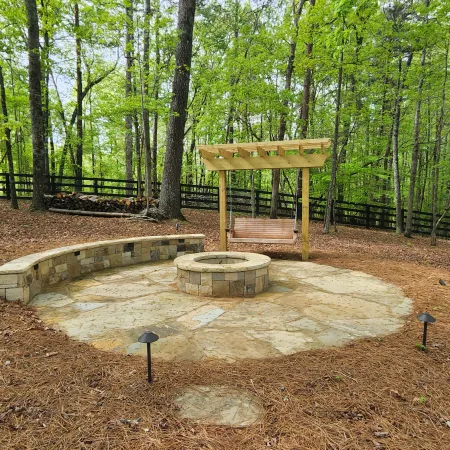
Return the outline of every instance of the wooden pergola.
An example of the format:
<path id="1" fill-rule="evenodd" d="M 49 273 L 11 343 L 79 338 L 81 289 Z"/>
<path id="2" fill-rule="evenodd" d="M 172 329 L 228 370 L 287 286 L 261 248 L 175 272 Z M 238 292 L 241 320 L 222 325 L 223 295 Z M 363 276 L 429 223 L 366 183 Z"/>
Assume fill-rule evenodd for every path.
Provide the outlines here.
<path id="1" fill-rule="evenodd" d="M 220 251 L 227 251 L 226 219 L 227 215 L 226 190 L 226 171 L 233 170 L 252 170 L 297 168 L 302 169 L 302 259 L 307 260 L 309 256 L 309 180 L 310 176 L 309 169 L 322 167 L 329 155 L 324 152 L 331 144 L 330 139 L 326 138 L 314 139 L 227 144 L 209 145 L 200 145 L 199 149 L 203 162 L 208 170 L 219 172 L 219 204 L 220 226 Z"/>

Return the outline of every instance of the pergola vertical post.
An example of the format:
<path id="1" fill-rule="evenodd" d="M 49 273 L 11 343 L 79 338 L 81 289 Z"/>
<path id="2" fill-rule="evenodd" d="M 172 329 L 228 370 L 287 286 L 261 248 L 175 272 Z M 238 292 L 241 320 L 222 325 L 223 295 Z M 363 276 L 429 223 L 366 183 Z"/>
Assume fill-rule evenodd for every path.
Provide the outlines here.
<path id="1" fill-rule="evenodd" d="M 220 231 L 220 238 L 219 251 L 227 251 L 227 239 L 226 226 L 227 210 L 226 187 L 226 170 L 219 170 L 219 209 Z"/>
<path id="2" fill-rule="evenodd" d="M 308 260 L 309 256 L 309 193 L 310 175 L 309 168 L 302 168 L 302 260 Z"/>

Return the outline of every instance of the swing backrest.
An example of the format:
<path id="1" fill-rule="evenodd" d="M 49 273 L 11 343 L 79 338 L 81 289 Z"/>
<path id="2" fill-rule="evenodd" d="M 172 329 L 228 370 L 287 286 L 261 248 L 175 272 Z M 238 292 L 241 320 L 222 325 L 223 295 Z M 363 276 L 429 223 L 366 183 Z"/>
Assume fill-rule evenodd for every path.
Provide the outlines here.
<path id="1" fill-rule="evenodd" d="M 257 218 L 239 217 L 234 219 L 234 223 L 232 229 L 232 238 L 249 238 L 256 239 L 260 238 L 262 243 L 266 239 L 288 239 L 292 240 L 295 233 L 295 219 L 277 219 Z"/>

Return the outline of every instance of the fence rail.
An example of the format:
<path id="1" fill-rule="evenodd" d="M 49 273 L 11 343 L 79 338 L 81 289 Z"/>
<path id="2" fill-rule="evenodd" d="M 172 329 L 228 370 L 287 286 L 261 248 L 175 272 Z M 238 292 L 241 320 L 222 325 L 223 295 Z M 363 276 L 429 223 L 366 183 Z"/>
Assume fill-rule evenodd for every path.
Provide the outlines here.
<path id="1" fill-rule="evenodd" d="M 363 204 L 341 201 L 336 201 L 333 208 L 333 220 L 340 224 L 360 227 L 390 230 L 395 230 L 395 208 L 374 204 Z M 138 183 L 134 180 L 95 178 L 82 178 L 82 193 L 110 197 L 123 197 L 136 196 L 138 192 Z M 181 202 L 182 208 L 213 210 L 218 210 L 218 200 L 219 192 L 216 186 L 181 184 Z M 228 208 L 234 212 L 251 214 L 252 210 L 252 193 L 249 189 L 231 188 L 228 193 Z M 419 234 L 430 234 L 432 227 L 432 214 L 427 212 L 413 211 L 413 232 Z M 58 192 L 75 192 L 75 178 L 67 176 L 61 177 L 51 176 L 49 180 L 49 191 L 54 194 Z M 19 199 L 30 199 L 32 195 L 32 174 L 15 174 L 16 189 Z M 256 215 L 270 215 L 271 191 L 255 190 L 254 195 Z M 278 216 L 283 217 L 294 217 L 295 205 L 295 199 L 292 194 L 280 193 L 278 207 Z M 311 197 L 310 202 L 310 220 L 324 220 L 326 199 Z M 8 174 L 0 173 L 0 198 L 10 199 L 11 188 Z M 450 214 L 440 222 L 437 232 L 438 236 L 450 239 Z M 160 189 L 160 182 L 153 187 L 157 194 Z M 403 222 L 406 223 L 406 210 L 402 210 Z M 297 210 L 301 212 L 301 199 L 298 199 Z M 145 185 L 142 183 L 142 192 Z"/>

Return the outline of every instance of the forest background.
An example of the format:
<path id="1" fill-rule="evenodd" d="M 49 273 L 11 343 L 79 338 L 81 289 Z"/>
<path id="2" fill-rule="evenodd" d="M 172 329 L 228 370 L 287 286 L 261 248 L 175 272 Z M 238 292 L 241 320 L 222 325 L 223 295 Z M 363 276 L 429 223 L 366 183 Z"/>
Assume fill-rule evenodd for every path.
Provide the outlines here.
<path id="1" fill-rule="evenodd" d="M 196 7 L 192 55 L 189 96 L 182 157 L 181 182 L 217 185 L 217 173 L 204 171 L 196 145 L 206 144 L 332 137 L 332 156 L 324 169 L 314 169 L 311 178 L 311 196 L 387 205 L 408 209 L 405 233 L 410 235 L 412 210 L 433 212 L 436 220 L 450 205 L 450 151 L 448 147 L 448 59 L 450 40 L 450 2 L 433 0 L 390 1 L 362 0 L 224 1 L 107 0 L 85 1 L 41 0 L 37 3 L 42 96 L 44 152 L 42 169 L 45 174 L 118 178 L 137 180 L 160 181 L 163 173 L 176 65 L 176 51 L 183 36 L 176 13 L 192 4 Z M 0 0 L 0 82 L 3 92 L 0 131 L 0 172 L 31 173 L 33 169 L 33 145 L 29 98 L 31 90 L 28 76 L 30 31 L 25 1 Z M 275 206 L 278 190 L 291 193 L 299 186 L 296 170 L 270 171 L 235 171 L 230 178 L 232 186 L 272 190 Z M 398 220 L 397 232 L 403 231 L 403 224 Z"/>

